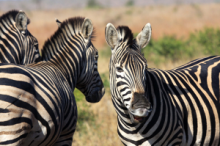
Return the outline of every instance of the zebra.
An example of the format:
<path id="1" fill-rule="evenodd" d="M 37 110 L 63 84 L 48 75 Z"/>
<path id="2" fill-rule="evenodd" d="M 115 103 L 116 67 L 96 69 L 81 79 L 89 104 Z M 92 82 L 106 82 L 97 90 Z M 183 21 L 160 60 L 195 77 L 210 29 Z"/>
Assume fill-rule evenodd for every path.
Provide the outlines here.
<path id="1" fill-rule="evenodd" d="M 24 65 L 40 61 L 40 55 L 38 47 L 38 42 L 36 38 L 28 31 L 27 26 L 30 22 L 29 18 L 26 16 L 25 12 L 16 10 L 12 10 L 4 14 L 0 17 L 0 63 L 9 63 L 20 64 Z"/>
<path id="2" fill-rule="evenodd" d="M 93 103 L 99 102 L 105 93 L 104 87 L 97 68 L 98 52 L 91 42 L 92 38 L 94 38 L 93 26 L 90 19 L 81 17 L 74 17 L 65 20 L 53 35 L 45 43 L 42 50 L 42 56 L 43 60 L 34 64 L 29 64 L 24 66 L 12 64 L 0 64 L 0 137 L 0 145 L 20 145 L 25 146 L 48 145 L 52 145 L 56 146 L 61 145 L 71 145 L 74 132 L 76 127 L 77 117 L 77 107 L 73 91 L 76 86 L 84 95 L 87 101 Z"/>
<path id="3" fill-rule="evenodd" d="M 154 69 L 147 66 L 147 61 L 144 57 L 141 51 L 150 41 L 152 29 L 150 23 L 146 24 L 134 40 L 131 30 L 126 26 L 120 26 L 116 29 L 112 23 L 107 23 L 105 30 L 105 36 L 107 44 L 111 47 L 112 54 L 110 58 L 109 71 L 110 85 L 110 89 L 112 97 L 112 101 L 117 114 L 117 131 L 120 139 L 124 145 L 132 146 L 136 145 L 141 146 L 153 145 L 158 146 L 168 146 L 179 145 L 183 146 L 194 145 L 205 145 L 220 146 L 220 97 L 219 93 L 220 89 L 220 56 L 212 56 L 195 60 L 176 68 L 169 70 Z"/>

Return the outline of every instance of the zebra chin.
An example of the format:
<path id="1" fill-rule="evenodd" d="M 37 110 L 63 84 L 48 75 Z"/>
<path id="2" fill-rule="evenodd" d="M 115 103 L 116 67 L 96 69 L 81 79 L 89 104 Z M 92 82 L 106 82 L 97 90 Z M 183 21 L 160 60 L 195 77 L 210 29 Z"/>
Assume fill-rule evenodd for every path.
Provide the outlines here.
<path id="1" fill-rule="evenodd" d="M 105 93 L 105 90 L 103 86 L 102 88 L 95 91 L 91 94 L 87 96 L 86 97 L 87 102 L 94 103 L 99 102 Z"/>

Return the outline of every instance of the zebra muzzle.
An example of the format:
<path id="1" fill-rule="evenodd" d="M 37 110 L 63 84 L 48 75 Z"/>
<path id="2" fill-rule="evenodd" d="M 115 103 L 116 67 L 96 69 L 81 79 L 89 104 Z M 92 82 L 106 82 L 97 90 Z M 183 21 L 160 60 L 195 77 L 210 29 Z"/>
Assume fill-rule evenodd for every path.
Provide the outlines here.
<path id="1" fill-rule="evenodd" d="M 131 111 L 129 109 L 129 115 L 132 122 L 133 123 L 140 123 L 144 121 L 149 115 L 152 110 L 152 106 L 149 107 L 151 108 L 139 108 L 135 110 Z"/>
<path id="2" fill-rule="evenodd" d="M 139 123 L 144 121 L 149 115 L 152 110 L 152 106 L 150 103 L 147 105 L 143 104 L 145 105 L 140 104 L 137 106 L 134 107 L 136 108 L 129 108 L 129 115 L 132 122 L 133 123 Z"/>
<path id="3" fill-rule="evenodd" d="M 95 103 L 99 102 L 105 93 L 105 90 L 103 86 L 102 88 L 94 91 L 93 93 L 86 97 L 86 100 L 91 103 Z"/>

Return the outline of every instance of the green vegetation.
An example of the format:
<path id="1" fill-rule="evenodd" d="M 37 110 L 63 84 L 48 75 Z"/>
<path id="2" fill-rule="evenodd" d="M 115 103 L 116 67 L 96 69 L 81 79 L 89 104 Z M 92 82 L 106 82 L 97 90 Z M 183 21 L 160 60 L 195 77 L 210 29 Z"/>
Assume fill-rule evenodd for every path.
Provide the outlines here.
<path id="1" fill-rule="evenodd" d="M 213 55 L 220 54 L 220 30 L 218 29 L 208 28 L 203 31 L 200 31 L 198 35 L 196 36 L 192 36 L 193 38 L 196 37 L 196 38 L 198 42 L 202 48 L 204 54 L 209 55 Z"/>
<path id="2" fill-rule="evenodd" d="M 130 7 L 134 5 L 134 0 L 128 0 L 126 4 L 126 6 Z"/>
<path id="3" fill-rule="evenodd" d="M 78 115 L 76 131 L 80 131 L 81 133 L 85 133 L 86 131 L 86 124 L 96 126 L 98 125 L 95 123 L 95 118 L 94 113 L 90 110 L 89 109 L 90 107 L 91 106 L 86 103 L 87 102 L 84 95 L 77 89 L 75 89 L 74 92 L 75 98 L 77 103 L 77 107 Z"/>
<path id="4" fill-rule="evenodd" d="M 101 8 L 101 5 L 95 0 L 88 0 L 87 4 L 87 8 Z"/>
<path id="5" fill-rule="evenodd" d="M 189 38 L 185 40 L 179 39 L 178 39 L 174 36 L 165 36 L 159 40 L 155 40 L 151 39 L 149 44 L 148 44 L 146 48 L 142 49 L 142 51 L 147 59 L 154 62 L 157 64 L 162 62 L 166 60 L 167 61 L 175 61 L 188 59 L 192 59 L 196 58 L 200 56 L 216 55 L 220 55 L 220 29 L 207 28 L 203 30 L 198 32 L 192 33 Z"/>
<path id="6" fill-rule="evenodd" d="M 101 77 L 105 88 L 110 88 L 109 81 L 109 73 L 107 71 L 105 74 L 101 74 Z"/>

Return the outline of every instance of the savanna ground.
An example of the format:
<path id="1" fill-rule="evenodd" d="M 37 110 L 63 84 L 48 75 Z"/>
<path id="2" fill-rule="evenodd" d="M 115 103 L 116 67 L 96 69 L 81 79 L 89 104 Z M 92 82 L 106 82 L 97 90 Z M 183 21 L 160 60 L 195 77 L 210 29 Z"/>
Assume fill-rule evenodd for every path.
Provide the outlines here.
<path id="1" fill-rule="evenodd" d="M 127 7 L 119 8 L 97 9 L 71 9 L 47 11 L 30 11 L 26 12 L 31 21 L 30 25 L 28 27 L 29 31 L 39 40 L 39 48 L 42 48 L 44 41 L 50 37 L 54 33 L 57 28 L 57 24 L 55 22 L 55 17 L 61 21 L 71 17 L 80 16 L 87 17 L 92 21 L 96 31 L 96 38 L 93 43 L 99 51 L 99 56 L 98 67 L 106 89 L 106 93 L 103 98 L 99 103 L 93 104 L 87 103 L 82 94 L 78 90 L 74 91 L 77 102 L 79 119 L 78 120 L 77 129 L 74 135 L 73 145 L 78 146 L 118 146 L 122 145 L 117 134 L 117 122 L 116 113 L 112 104 L 111 97 L 109 90 L 108 69 L 109 60 L 111 52 L 105 41 L 104 29 L 107 23 L 113 23 L 116 27 L 119 25 L 126 25 L 130 27 L 136 37 L 146 23 L 151 23 L 152 29 L 152 38 L 150 44 L 142 50 L 148 61 L 148 67 L 152 68 L 171 69 L 177 66 L 185 63 L 196 58 L 211 55 L 220 55 L 220 4 L 207 4 L 199 5 L 193 4 L 191 5 L 156 6 L 140 7 Z"/>

